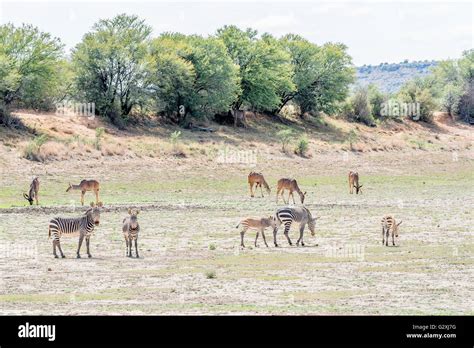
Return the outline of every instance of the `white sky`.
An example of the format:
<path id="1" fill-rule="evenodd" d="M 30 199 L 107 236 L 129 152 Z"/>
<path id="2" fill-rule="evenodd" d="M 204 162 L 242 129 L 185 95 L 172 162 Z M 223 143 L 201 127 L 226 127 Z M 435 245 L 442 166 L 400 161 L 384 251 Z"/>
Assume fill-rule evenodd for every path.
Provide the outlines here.
<path id="1" fill-rule="evenodd" d="M 318 44 L 330 41 L 342 42 L 347 45 L 355 65 L 376 64 L 383 62 L 399 62 L 405 59 L 414 60 L 458 58 L 463 51 L 474 47 L 473 1 L 451 2 L 350 1 L 309 1 L 301 2 L 279 1 L 184 1 L 180 2 L 160 1 L 141 1 L 133 2 L 104 0 L 67 2 L 51 1 L 12 1 L 0 0 L 0 23 L 12 22 L 16 25 L 30 23 L 60 38 L 66 45 L 67 51 L 74 46 L 98 19 L 111 17 L 120 13 L 137 14 L 153 27 L 155 36 L 165 31 L 207 35 L 215 33 L 216 29 L 226 24 L 234 24 L 242 28 L 250 27 L 279 36 L 290 32 L 299 34 Z"/>

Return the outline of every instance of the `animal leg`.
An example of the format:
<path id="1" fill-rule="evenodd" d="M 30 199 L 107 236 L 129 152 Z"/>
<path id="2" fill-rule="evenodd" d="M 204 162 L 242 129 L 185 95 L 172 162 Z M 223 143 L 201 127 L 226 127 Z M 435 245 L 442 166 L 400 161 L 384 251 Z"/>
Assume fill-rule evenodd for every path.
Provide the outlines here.
<path id="1" fill-rule="evenodd" d="M 285 223 L 285 228 L 284 233 L 285 237 L 286 237 L 289 244 L 291 246 L 293 245 L 290 239 L 288 233 L 289 235 L 289 231 L 291 226 L 291 222 L 290 222 L 286 224 Z"/>
<path id="2" fill-rule="evenodd" d="M 305 224 L 302 223 L 300 226 L 300 234 L 299 238 L 297 242 L 297 246 L 299 246 L 299 244 L 301 241 L 301 245 L 304 246 L 303 237 L 304 230 L 305 228 Z"/>
<path id="3" fill-rule="evenodd" d="M 395 246 L 394 238 L 394 234 L 392 231 L 392 245 Z"/>
<path id="4" fill-rule="evenodd" d="M 274 242 L 274 246 L 277 247 L 278 247 L 277 240 L 276 241 L 276 236 L 278 229 L 278 227 L 275 227 L 273 231 Z"/>
<path id="5" fill-rule="evenodd" d="M 386 228 L 382 227 L 382 236 L 383 240 L 382 241 L 382 245 L 384 245 L 385 241 L 385 229 Z"/>
<path id="6" fill-rule="evenodd" d="M 83 207 L 84 203 L 84 199 L 85 191 L 81 191 L 81 204 Z"/>
<path id="7" fill-rule="evenodd" d="M 80 253 L 80 251 L 84 237 L 84 236 L 81 232 L 79 239 L 78 247 L 77 252 L 77 258 L 81 258 Z"/>
<path id="8" fill-rule="evenodd" d="M 64 255 L 60 245 L 60 240 L 58 239 L 57 241 L 57 245 L 60 252 L 62 258 L 65 258 L 65 255 Z"/>
<path id="9" fill-rule="evenodd" d="M 253 188 L 253 183 L 249 183 L 250 189 L 251 198 L 252 197 L 254 197 Z"/>
<path id="10" fill-rule="evenodd" d="M 390 231 L 388 227 L 386 230 L 385 241 L 385 245 L 388 246 L 389 232 Z"/>
<path id="11" fill-rule="evenodd" d="M 276 198 L 276 202 L 278 205 L 278 198 L 281 190 L 279 188 L 277 189 Z"/>
<path id="12" fill-rule="evenodd" d="M 136 236 L 135 240 L 135 244 L 136 258 L 139 258 L 138 250 L 137 245 L 137 239 L 138 239 Z"/>
<path id="13" fill-rule="evenodd" d="M 259 232 L 257 229 L 256 236 L 254 246 L 257 247 L 257 241 L 259 236 Z"/>
<path id="14" fill-rule="evenodd" d="M 90 247 L 89 249 L 90 243 L 90 236 L 87 236 L 86 239 L 87 253 L 89 258 L 93 257 L 92 256 L 90 253 Z"/>
<path id="15" fill-rule="evenodd" d="M 129 245 L 128 240 L 125 236 L 124 240 L 125 238 L 126 246 L 126 254 L 127 258 L 129 255 L 128 254 L 128 249 L 129 247 L 128 243 Z"/>
<path id="16" fill-rule="evenodd" d="M 264 233 L 264 229 L 261 230 L 261 231 L 264 242 L 266 247 L 268 247 L 268 245 L 266 241 L 266 238 Z"/>
<path id="17" fill-rule="evenodd" d="M 96 204 L 100 203 L 99 202 L 99 191 L 97 190 L 95 191 L 96 199 Z"/>
<path id="18" fill-rule="evenodd" d="M 58 258 L 58 255 L 56 253 L 56 240 L 53 240 L 53 254 L 55 258 Z"/>
<path id="19" fill-rule="evenodd" d="M 240 232 L 241 236 L 241 247 L 244 248 L 245 248 L 244 241 L 244 235 L 246 231 L 246 229 L 244 229 Z"/>
<path id="20" fill-rule="evenodd" d="M 263 198 L 264 197 L 262 188 L 262 184 L 261 183 L 259 184 L 261 192 L 261 197 Z"/>

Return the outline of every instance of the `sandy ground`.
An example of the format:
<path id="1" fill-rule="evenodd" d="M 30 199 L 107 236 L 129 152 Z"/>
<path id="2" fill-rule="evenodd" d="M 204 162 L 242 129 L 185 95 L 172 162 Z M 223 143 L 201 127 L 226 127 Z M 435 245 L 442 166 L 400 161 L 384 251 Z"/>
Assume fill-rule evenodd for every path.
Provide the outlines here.
<path id="1" fill-rule="evenodd" d="M 102 159 L 99 167 L 95 161 L 74 161 L 22 166 L 23 160 L 7 156 L 0 184 L 3 188 L 0 198 L 1 213 L 0 314 L 343 314 L 473 314 L 474 242 L 472 224 L 474 154 L 472 150 L 453 152 L 410 151 L 406 152 L 343 153 L 338 151 L 305 159 L 268 154 L 253 164 L 219 163 L 215 160 L 175 159 L 128 159 L 125 163 L 112 157 Z M 308 194 L 306 206 L 319 217 L 315 237 L 305 233 L 306 247 L 289 247 L 280 229 L 277 237 L 282 248 L 265 247 L 261 238 L 258 249 L 252 247 L 255 232 L 249 231 L 246 237 L 246 250 L 239 249 L 239 231 L 234 227 L 241 218 L 250 216 L 261 217 L 271 215 L 281 204 L 275 204 L 275 187 L 278 177 L 294 175 Z M 79 193 L 66 194 L 67 183 L 79 181 L 85 170 L 103 183 L 101 195 L 105 207 L 91 242 L 92 259 L 86 259 L 84 244 L 81 259 L 74 258 L 78 239 L 62 239 L 66 259 L 53 259 L 51 242 L 47 236 L 48 221 L 55 216 L 79 216 L 84 209 L 79 206 Z M 140 208 L 139 220 L 142 228 L 139 241 L 140 259 L 126 258 L 120 223 L 130 205 Z M 381 245 L 380 218 L 389 212 L 402 221 L 399 246 L 387 247 Z M 263 170 L 272 189 L 271 197 L 249 198 L 246 176 L 251 169 Z M 17 194 L 27 186 L 32 174 L 41 175 L 40 207 L 29 207 Z M 348 195 L 346 172 L 353 168 L 359 171 L 364 188 L 363 195 Z M 296 239 L 297 229 L 295 225 L 289 235 Z M 272 241 L 272 233 L 267 229 L 267 240 Z M 93 200 L 89 192 L 85 200 Z"/>

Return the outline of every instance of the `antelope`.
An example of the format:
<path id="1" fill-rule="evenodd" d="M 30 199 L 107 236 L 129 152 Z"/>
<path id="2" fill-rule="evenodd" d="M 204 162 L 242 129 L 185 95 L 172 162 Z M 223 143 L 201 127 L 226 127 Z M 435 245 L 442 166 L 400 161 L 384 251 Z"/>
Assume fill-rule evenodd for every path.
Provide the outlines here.
<path id="1" fill-rule="evenodd" d="M 307 208 L 303 206 L 299 207 L 292 207 L 289 206 L 278 209 L 276 212 L 276 216 L 277 222 L 273 232 L 274 238 L 274 243 L 275 247 L 279 247 L 276 240 L 276 235 L 279 228 L 281 224 L 285 225 L 284 233 L 290 246 L 293 245 L 288 235 L 292 222 L 300 223 L 300 235 L 297 241 L 297 247 L 301 242 L 301 246 L 305 245 L 303 241 L 303 235 L 306 224 L 307 224 L 313 237 L 315 234 L 315 221 L 320 218 L 318 217 L 313 218 L 311 212 Z"/>
<path id="2" fill-rule="evenodd" d="M 250 228 L 257 230 L 254 246 L 257 247 L 257 242 L 260 231 L 261 233 L 266 247 L 268 247 L 265 236 L 264 231 L 266 227 L 271 227 L 274 229 L 276 226 L 276 221 L 275 217 L 271 216 L 268 218 L 255 219 L 249 218 L 245 219 L 240 222 L 236 227 L 242 226 L 243 228 L 241 232 L 240 231 L 241 237 L 241 247 L 245 249 L 244 240 L 244 235 L 246 231 Z"/>
<path id="3" fill-rule="evenodd" d="M 398 242 L 399 232 L 399 225 L 403 222 L 396 223 L 396 220 L 391 215 L 387 215 L 382 218 L 381 222 L 382 226 L 382 237 L 383 235 L 382 245 L 388 246 L 388 242 L 389 236 L 390 234 L 392 238 L 392 245 L 395 246 L 395 239 L 396 237 Z"/>
<path id="4" fill-rule="evenodd" d="M 99 182 L 95 180 L 82 180 L 79 185 L 74 185 L 70 183 L 69 182 L 69 186 L 66 191 L 67 193 L 71 190 L 80 190 L 81 192 L 81 205 L 84 205 L 84 196 L 87 191 L 94 191 L 94 192 L 96 196 L 96 204 L 98 204 L 99 200 Z"/>
<path id="5" fill-rule="evenodd" d="M 356 190 L 356 194 L 358 194 L 360 190 L 361 195 L 362 193 L 361 189 L 363 185 L 359 185 L 359 177 L 358 172 L 356 172 L 350 171 L 348 176 L 349 184 L 349 191 L 351 195 L 353 192 L 353 188 L 357 189 Z"/>
<path id="6" fill-rule="evenodd" d="M 298 186 L 297 182 L 295 179 L 283 178 L 278 181 L 277 187 L 276 202 L 277 204 L 278 202 L 278 197 L 280 193 L 285 204 L 289 204 L 290 195 L 291 196 L 293 200 L 293 204 L 295 204 L 293 193 L 295 191 L 299 194 L 301 202 L 301 204 L 303 204 L 307 192 L 302 192 Z M 288 198 L 288 202 L 285 202 L 285 200 L 283 194 L 285 189 L 289 190 Z"/>
<path id="7" fill-rule="evenodd" d="M 124 219 L 122 229 L 127 248 L 126 252 L 128 257 L 132 257 L 132 242 L 135 241 L 136 258 L 139 258 L 138 250 L 137 245 L 138 234 L 140 229 L 137 218 L 139 211 L 137 210 L 128 209 L 129 216 Z"/>
<path id="8" fill-rule="evenodd" d="M 71 237 L 79 235 L 79 240 L 77 252 L 77 258 L 80 258 L 80 251 L 84 236 L 86 239 L 87 252 L 89 259 L 91 256 L 89 246 L 90 238 L 95 226 L 98 226 L 100 222 L 100 209 L 103 205 L 100 201 L 97 206 L 91 201 L 91 206 L 84 214 L 84 216 L 75 218 L 64 218 L 58 217 L 51 220 L 49 224 L 48 235 L 49 238 L 53 237 L 53 254 L 55 258 L 58 258 L 56 251 L 57 246 L 62 258 L 66 258 L 60 246 L 60 240 L 61 236 Z"/>
<path id="9" fill-rule="evenodd" d="M 250 191 L 251 197 L 254 197 L 253 187 L 255 183 L 256 184 L 255 189 L 256 187 L 256 190 L 259 186 L 261 190 L 261 197 L 264 197 L 262 188 L 262 184 L 266 189 L 266 190 L 269 195 L 271 191 L 269 186 L 261 173 L 254 172 L 250 172 L 248 176 L 248 182 L 250 187 Z"/>
<path id="10" fill-rule="evenodd" d="M 40 204 L 38 202 L 39 195 L 38 197 L 39 187 L 39 180 L 37 176 L 36 178 L 34 178 L 30 185 L 29 194 L 23 193 L 23 197 L 27 200 L 29 201 L 30 205 L 32 205 L 34 200 L 36 201 L 36 205 Z"/>

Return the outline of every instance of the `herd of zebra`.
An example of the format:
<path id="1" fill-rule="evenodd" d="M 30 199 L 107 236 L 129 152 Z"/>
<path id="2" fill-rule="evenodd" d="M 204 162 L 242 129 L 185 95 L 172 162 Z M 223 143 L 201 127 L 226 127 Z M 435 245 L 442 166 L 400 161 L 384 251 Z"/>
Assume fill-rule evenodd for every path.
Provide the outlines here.
<path id="1" fill-rule="evenodd" d="M 277 186 L 276 203 L 280 195 L 287 206 L 278 209 L 274 215 L 267 218 L 248 218 L 240 221 L 236 228 L 242 225 L 241 235 L 241 247 L 245 249 L 244 236 L 248 229 L 255 229 L 257 232 L 254 244 L 257 248 L 257 242 L 260 232 L 266 246 L 268 246 L 264 232 L 267 227 L 272 227 L 275 248 L 279 246 L 276 237 L 279 227 L 284 224 L 284 234 L 290 246 L 294 244 L 288 236 L 292 223 L 299 223 L 299 236 L 296 245 L 304 246 L 303 233 L 307 224 L 311 235 L 315 236 L 315 222 L 320 217 L 313 217 L 310 211 L 303 205 L 306 195 L 299 187 L 295 179 L 283 178 L 278 181 Z M 71 218 L 56 217 L 49 221 L 48 236 L 52 237 L 53 249 L 53 254 L 55 258 L 59 257 L 56 251 L 58 249 L 61 257 L 65 258 L 60 242 L 62 236 L 70 237 L 79 235 L 79 239 L 76 257 L 80 258 L 80 250 L 85 237 L 88 257 L 92 257 L 90 250 L 90 238 L 95 228 L 100 222 L 100 212 L 103 205 L 99 200 L 99 194 L 100 186 L 97 180 L 82 180 L 79 185 L 70 184 L 66 191 L 77 190 L 81 191 L 81 205 L 84 205 L 84 196 L 87 191 L 94 191 L 96 198 L 96 203 L 92 202 L 90 207 L 81 217 Z M 137 242 L 139 230 L 138 216 L 139 211 L 135 209 L 128 209 L 128 215 L 122 220 L 122 231 L 126 245 L 126 256 L 132 257 L 132 247 L 133 241 L 135 246 L 135 257 L 139 257 Z M 395 239 L 399 237 L 399 227 L 401 221 L 397 223 L 393 216 L 387 215 L 382 218 L 382 244 L 388 245 L 388 240 L 391 235 L 392 243 L 395 247 Z M 261 195 L 264 198 L 262 185 L 270 195 L 271 190 L 264 177 L 261 173 L 251 172 L 248 176 L 251 197 L 254 197 L 254 189 L 260 187 Z M 35 177 L 31 183 L 29 193 L 22 195 L 32 205 L 34 201 L 39 205 L 39 178 Z M 357 172 L 350 171 L 348 178 L 350 195 L 355 188 L 356 194 L 362 193 L 362 185 L 359 185 L 359 176 Z M 298 193 L 302 206 L 296 206 L 293 192 Z M 283 193 L 288 189 L 288 199 L 286 202 Z M 289 205 L 290 197 L 293 201 L 293 205 Z"/>

